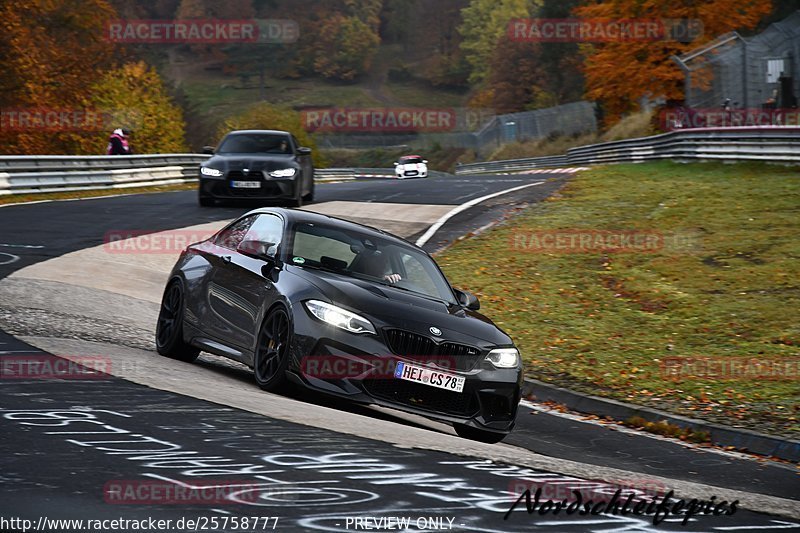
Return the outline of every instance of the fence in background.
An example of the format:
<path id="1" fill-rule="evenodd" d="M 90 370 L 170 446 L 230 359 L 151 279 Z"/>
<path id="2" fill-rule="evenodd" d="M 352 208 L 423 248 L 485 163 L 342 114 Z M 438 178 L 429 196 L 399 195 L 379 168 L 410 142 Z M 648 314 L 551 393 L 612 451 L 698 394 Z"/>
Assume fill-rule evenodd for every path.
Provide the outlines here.
<path id="1" fill-rule="evenodd" d="M 456 174 L 470 174 L 508 172 L 541 168 L 610 163 L 639 162 L 669 159 L 679 161 L 757 161 L 773 163 L 800 164 L 800 127 L 774 127 L 727 128 L 680 130 L 655 136 L 590 145 L 569 149 L 566 155 L 467 164 L 456 167 Z"/>
<path id="2" fill-rule="evenodd" d="M 456 131 L 444 133 L 435 133 L 383 134 L 379 132 L 355 134 L 318 134 L 318 147 L 329 149 L 365 149 L 372 148 L 417 150 L 435 146 L 464 148 L 474 150 L 481 156 L 485 156 L 507 143 L 545 138 L 549 136 L 564 135 L 575 135 L 597 131 L 597 124 L 595 104 L 589 102 L 581 101 L 539 110 L 492 116 L 474 131 Z"/>
<path id="3" fill-rule="evenodd" d="M 725 34 L 701 47 L 674 58 L 685 74 L 686 105 L 693 108 L 719 108 L 727 98 L 734 108 L 761 108 L 771 98 L 775 97 L 774 106 L 780 108 L 791 108 L 797 105 L 800 94 L 800 11 L 796 11 L 784 20 L 774 23 L 758 35 L 745 38 L 735 32 Z"/>

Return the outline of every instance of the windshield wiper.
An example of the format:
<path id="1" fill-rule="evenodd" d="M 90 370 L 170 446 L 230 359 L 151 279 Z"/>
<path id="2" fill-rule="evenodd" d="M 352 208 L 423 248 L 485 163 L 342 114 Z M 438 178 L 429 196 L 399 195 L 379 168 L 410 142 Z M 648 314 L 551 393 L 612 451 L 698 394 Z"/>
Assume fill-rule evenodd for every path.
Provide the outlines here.
<path id="1" fill-rule="evenodd" d="M 383 281 L 377 281 L 378 285 L 387 286 L 396 289 L 408 292 L 427 299 L 450 305 L 450 303 L 443 299 L 424 293 L 411 289 L 387 282 Z"/>

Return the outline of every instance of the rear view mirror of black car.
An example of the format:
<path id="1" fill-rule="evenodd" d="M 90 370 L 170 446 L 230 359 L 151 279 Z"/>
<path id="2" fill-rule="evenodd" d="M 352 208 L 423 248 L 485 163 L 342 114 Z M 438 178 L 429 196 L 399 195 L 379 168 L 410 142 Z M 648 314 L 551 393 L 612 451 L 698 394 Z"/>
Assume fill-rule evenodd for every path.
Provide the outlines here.
<path id="1" fill-rule="evenodd" d="M 297 150 L 297 154 L 302 156 L 309 155 L 310 155 L 312 151 L 310 148 L 304 147 L 298 147 Z"/>
<path id="2" fill-rule="evenodd" d="M 255 240 L 243 240 L 237 248 L 237 251 L 243 255 L 270 262 L 275 262 L 275 243 L 263 242 Z"/>
<path id="3" fill-rule="evenodd" d="M 480 303 L 477 297 L 473 294 L 467 291 L 456 289 L 455 290 L 458 300 L 460 304 L 470 310 L 474 310 L 476 311 L 480 309 Z"/>
<path id="4" fill-rule="evenodd" d="M 202 150 L 202 153 L 212 155 L 214 154 L 214 150 L 215 150 L 213 146 L 204 146 Z"/>

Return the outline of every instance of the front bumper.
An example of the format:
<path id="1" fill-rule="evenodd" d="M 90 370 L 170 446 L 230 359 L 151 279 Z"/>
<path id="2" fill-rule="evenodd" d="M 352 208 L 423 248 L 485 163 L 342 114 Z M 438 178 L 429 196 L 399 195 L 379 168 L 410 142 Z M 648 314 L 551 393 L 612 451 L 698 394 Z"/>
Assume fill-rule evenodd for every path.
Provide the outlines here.
<path id="1" fill-rule="evenodd" d="M 471 370 L 441 369 L 448 373 L 465 377 L 464 389 L 461 393 L 394 378 L 393 369 L 397 361 L 404 361 L 421 366 L 420 359 L 394 353 L 389 349 L 385 331 L 379 329 L 378 335 L 356 335 L 324 324 L 311 317 L 302 305 L 298 304 L 294 311 L 294 335 L 290 350 L 291 358 L 290 369 L 293 380 L 309 388 L 362 403 L 379 405 L 452 423 L 458 423 L 498 433 L 508 433 L 513 429 L 521 393 L 522 369 L 498 369 L 485 360 L 485 351 L 480 354 L 474 365 L 463 365 Z"/>
<path id="2" fill-rule="evenodd" d="M 287 178 L 271 178 L 267 179 L 261 176 L 233 179 L 226 178 L 215 178 L 199 177 L 199 195 L 203 197 L 221 199 L 253 198 L 272 199 L 293 199 L 296 195 L 296 181 L 298 176 Z M 261 183 L 258 188 L 238 188 L 232 186 L 233 181 L 249 181 Z"/>
<path id="3" fill-rule="evenodd" d="M 397 176 L 399 179 L 408 178 L 427 177 L 427 171 L 408 170 L 408 171 L 397 172 Z"/>

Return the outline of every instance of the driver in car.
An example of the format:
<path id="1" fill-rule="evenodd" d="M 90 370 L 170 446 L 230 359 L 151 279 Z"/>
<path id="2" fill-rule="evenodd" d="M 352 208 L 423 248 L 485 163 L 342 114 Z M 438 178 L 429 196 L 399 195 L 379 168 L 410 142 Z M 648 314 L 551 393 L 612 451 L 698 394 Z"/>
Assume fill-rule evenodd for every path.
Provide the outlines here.
<path id="1" fill-rule="evenodd" d="M 378 250 L 364 249 L 356 257 L 352 264 L 351 269 L 354 272 L 360 273 L 371 277 L 378 278 L 393 284 L 403 280 L 400 274 L 389 272 L 388 261 L 382 252 Z"/>

